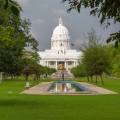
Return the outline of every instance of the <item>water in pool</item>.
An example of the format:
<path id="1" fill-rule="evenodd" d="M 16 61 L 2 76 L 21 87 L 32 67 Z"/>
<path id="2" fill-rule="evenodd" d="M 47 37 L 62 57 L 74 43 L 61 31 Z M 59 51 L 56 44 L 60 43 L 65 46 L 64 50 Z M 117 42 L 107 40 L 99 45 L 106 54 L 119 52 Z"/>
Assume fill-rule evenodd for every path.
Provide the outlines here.
<path id="1" fill-rule="evenodd" d="M 61 81 L 58 81 L 51 83 L 49 88 L 48 91 L 50 93 L 63 93 L 61 94 L 65 93 L 63 94 L 70 93 L 89 93 L 88 89 L 84 86 L 77 82 L 73 81 L 65 81 L 59 80 Z"/>

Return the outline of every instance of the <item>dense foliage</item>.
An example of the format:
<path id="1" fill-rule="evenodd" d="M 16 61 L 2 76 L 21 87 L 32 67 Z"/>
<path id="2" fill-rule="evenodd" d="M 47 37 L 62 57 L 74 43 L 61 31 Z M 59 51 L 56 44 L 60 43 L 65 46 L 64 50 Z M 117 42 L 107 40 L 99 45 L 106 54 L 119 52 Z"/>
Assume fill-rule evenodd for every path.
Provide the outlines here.
<path id="1" fill-rule="evenodd" d="M 74 76 L 77 77 L 85 77 L 86 76 L 86 72 L 84 64 L 81 63 L 80 65 L 71 69 L 71 74 L 72 72 Z"/>
<path id="2" fill-rule="evenodd" d="M 92 32 L 88 33 L 88 42 L 86 46 L 85 44 L 85 49 L 84 47 L 83 52 L 82 61 L 81 61 L 79 66 L 75 68 L 72 69 L 72 73 L 76 76 L 78 77 L 83 76 L 87 76 L 88 78 L 88 82 L 89 80 L 89 76 L 92 80 L 94 75 L 95 77 L 96 75 L 96 83 L 97 81 L 97 76 L 101 76 L 100 77 L 102 81 L 103 84 L 103 82 L 102 77 L 103 73 L 108 73 L 106 74 L 110 73 L 111 67 L 111 57 L 109 52 L 106 46 L 105 45 L 101 45 L 98 41 L 97 37 L 94 31 L 90 31 Z"/>
<path id="3" fill-rule="evenodd" d="M 0 71 L 8 73 L 15 74 L 19 71 L 21 59 L 22 52 L 24 44 L 24 39 L 21 39 L 21 36 L 19 36 L 16 38 L 12 37 L 14 36 L 14 33 L 15 31 L 13 27 L 6 27 L 0 26 L 0 35 L 1 33 L 0 38 Z"/>
<path id="4" fill-rule="evenodd" d="M 120 59 L 120 47 L 116 48 L 112 45 L 108 45 L 106 46 L 101 46 L 93 47 L 85 49 L 85 55 L 83 57 L 82 62 L 84 63 L 80 63 L 79 66 L 76 67 L 71 70 L 71 72 L 75 75 L 73 76 L 78 77 L 87 76 L 86 70 L 85 69 L 85 65 L 83 64 L 87 64 L 86 63 L 85 59 L 87 59 L 87 62 L 91 62 L 87 65 L 89 65 L 89 67 L 90 72 L 93 71 L 93 70 L 95 66 L 92 66 L 92 64 L 104 64 L 108 66 L 107 69 L 103 69 L 106 71 L 103 71 L 109 75 L 116 77 L 120 77 L 120 61 L 119 63 Z M 98 68 L 97 68 L 98 70 L 100 69 Z M 100 67 L 99 65 L 98 67 Z M 105 67 L 104 65 L 103 67 Z M 84 58 L 85 57 L 87 58 Z M 90 66 L 91 64 L 91 67 Z M 91 71 L 90 69 L 91 68 Z"/>
<path id="5" fill-rule="evenodd" d="M 39 57 L 37 53 L 28 52 L 24 52 L 27 54 L 24 54 L 22 62 L 23 61 L 24 61 L 22 65 L 21 64 L 21 68 L 23 65 L 23 68 L 21 72 L 25 76 L 27 83 L 28 81 L 28 77 L 32 75 L 34 75 L 34 80 L 37 79 L 35 80 L 39 80 L 42 74 L 43 75 L 45 76 L 43 77 L 47 77 L 47 76 L 52 74 L 53 73 L 57 71 L 55 69 L 42 66 L 39 64 Z"/>
<path id="6" fill-rule="evenodd" d="M 38 43 L 36 39 L 32 36 L 30 28 L 31 26 L 29 19 L 22 19 L 20 14 L 22 10 L 21 6 L 15 1 L 13 0 L 0 0 L 0 72 L 2 72 L 8 75 L 14 76 L 23 74 L 28 77 L 29 75 L 33 74 L 37 77 L 44 73 L 49 74 L 51 74 L 56 71 L 55 70 L 39 65 L 39 61 L 40 59 L 38 54 L 37 53 L 38 48 L 37 50 Z"/>
<path id="7" fill-rule="evenodd" d="M 116 77 L 120 77 L 120 61 L 119 63 L 120 59 L 120 47 L 116 48 L 113 47 L 115 46 L 109 45 L 111 46 L 107 46 L 107 50 L 108 49 L 110 53 L 112 58 L 111 63 L 112 67 L 111 71 L 111 75 L 115 76 Z"/>
<path id="8" fill-rule="evenodd" d="M 106 49 L 102 46 L 100 45 L 94 45 L 96 46 L 92 46 L 86 49 L 84 53 L 84 55 L 82 61 L 85 66 L 86 71 L 88 76 L 92 77 L 92 76 L 96 75 L 94 76 L 102 76 L 103 73 L 108 73 L 110 70 L 110 61 L 111 63 L 110 58 L 110 56 Z"/>

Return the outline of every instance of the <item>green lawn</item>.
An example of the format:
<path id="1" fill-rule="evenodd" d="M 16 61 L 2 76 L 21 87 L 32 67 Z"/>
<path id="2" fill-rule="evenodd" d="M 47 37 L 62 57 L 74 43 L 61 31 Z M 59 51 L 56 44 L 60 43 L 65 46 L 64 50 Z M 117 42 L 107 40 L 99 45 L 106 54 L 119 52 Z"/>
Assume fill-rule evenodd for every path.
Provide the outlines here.
<path id="1" fill-rule="evenodd" d="M 0 120 L 119 120 L 120 118 L 120 94 L 116 95 L 108 95 L 88 96 L 41 96 L 25 95 L 19 94 L 24 88 L 24 82 L 22 81 L 6 81 L 1 84 L 0 85 Z M 105 83 L 104 87 L 115 91 L 120 93 L 120 80 L 115 80 L 105 79 Z M 99 84 L 101 87 L 100 83 Z"/>

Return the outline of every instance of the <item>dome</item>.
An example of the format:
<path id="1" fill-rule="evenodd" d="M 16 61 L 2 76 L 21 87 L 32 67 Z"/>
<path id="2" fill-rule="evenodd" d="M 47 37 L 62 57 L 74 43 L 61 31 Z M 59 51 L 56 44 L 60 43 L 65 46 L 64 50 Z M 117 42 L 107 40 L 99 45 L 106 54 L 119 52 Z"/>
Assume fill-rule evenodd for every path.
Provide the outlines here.
<path id="1" fill-rule="evenodd" d="M 59 25 L 55 28 L 53 32 L 52 37 L 51 39 L 54 40 L 66 40 L 70 39 L 68 29 L 64 26 L 63 25 L 62 19 L 60 17 L 59 19 Z"/>
<path id="2" fill-rule="evenodd" d="M 67 49 L 70 49 L 69 40 L 70 39 L 68 29 L 64 26 L 61 18 L 59 18 L 59 25 L 56 27 L 55 28 L 53 31 L 52 37 L 51 40 L 51 49 L 53 49 L 63 51 Z"/>

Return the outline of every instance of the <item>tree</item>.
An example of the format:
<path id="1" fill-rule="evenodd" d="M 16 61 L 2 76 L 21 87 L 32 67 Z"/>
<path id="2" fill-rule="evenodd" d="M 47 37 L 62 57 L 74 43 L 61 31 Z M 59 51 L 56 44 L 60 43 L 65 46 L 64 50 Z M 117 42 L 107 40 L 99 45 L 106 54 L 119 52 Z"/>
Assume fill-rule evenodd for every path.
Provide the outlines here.
<path id="1" fill-rule="evenodd" d="M 100 19 L 100 23 L 102 24 L 106 22 L 108 27 L 109 24 L 110 26 L 110 22 L 112 18 L 116 24 L 116 22 L 120 22 L 120 0 L 63 0 L 63 2 L 66 2 L 67 1 L 69 5 L 69 7 L 68 12 L 69 12 L 73 9 L 77 10 L 79 13 L 82 6 L 86 7 L 84 8 L 89 8 L 91 9 L 90 14 L 95 16 L 96 14 Z M 118 46 L 118 44 L 120 41 L 120 31 L 119 31 L 116 33 L 111 34 L 109 38 L 108 37 L 107 42 L 115 41 L 115 46 Z"/>
<path id="2" fill-rule="evenodd" d="M 1 72 L 5 72 L 11 74 L 17 74 L 17 71 L 18 73 L 20 67 L 19 66 L 20 62 L 20 58 L 22 54 L 23 53 L 21 53 L 24 47 L 24 42 L 21 38 L 19 35 L 19 37 L 15 39 L 14 37 L 13 39 L 14 33 L 14 28 L 10 27 L 5 27 L 5 28 L 1 26 L 0 27 L 0 35 L 1 33 L 0 40 L 0 70 Z"/>
<path id="3" fill-rule="evenodd" d="M 89 76 L 90 76 L 92 80 L 92 78 L 95 74 L 96 78 L 96 84 L 97 82 L 97 76 L 100 76 L 101 78 L 102 83 L 103 83 L 102 74 L 104 73 L 108 73 L 110 68 L 110 58 L 108 53 L 104 47 L 99 45 L 97 46 L 93 46 L 86 49 L 84 53 L 83 59 L 82 61 L 85 66 L 86 72 L 89 78 Z"/>
<path id="4" fill-rule="evenodd" d="M 93 31 L 92 32 L 88 34 L 89 40 L 88 44 L 84 51 L 83 52 L 82 64 L 84 64 L 86 73 L 88 77 L 88 81 L 89 81 L 89 77 L 90 77 L 92 82 L 93 80 L 93 76 L 96 76 L 96 84 L 97 82 L 97 76 L 100 76 L 102 84 L 103 84 L 103 80 L 102 77 L 103 73 L 108 73 L 111 65 L 111 63 L 110 65 L 111 61 L 109 53 L 106 48 L 106 47 L 101 45 L 101 44 L 97 42 L 97 37 Z"/>
<path id="5" fill-rule="evenodd" d="M 86 72 L 84 64 L 80 63 L 78 66 L 71 69 L 71 74 L 72 72 L 74 76 L 77 77 L 85 77 L 86 76 Z"/>
<path id="6" fill-rule="evenodd" d="M 51 75 L 52 73 L 56 72 L 56 70 L 45 66 L 45 67 L 40 65 L 39 63 L 39 59 L 40 59 L 38 54 L 33 52 L 26 51 L 25 50 L 22 58 L 24 59 L 22 60 L 23 62 L 22 66 L 23 65 L 22 73 L 24 74 L 26 82 L 26 87 L 29 87 L 29 77 L 30 75 L 34 75 L 34 77 L 35 75 L 34 80 L 39 80 L 41 75 L 45 74 L 47 78 L 47 75 Z"/>
<path id="7" fill-rule="evenodd" d="M 0 0 L 0 24 L 2 24 L 6 25 L 11 24 L 11 22 L 16 20 L 17 21 L 18 20 L 20 19 L 20 13 L 22 10 L 22 9 L 18 3 L 16 1 L 12 0 Z M 14 18 L 17 18 L 17 20 L 16 19 Z"/>
<path id="8" fill-rule="evenodd" d="M 33 36 L 31 32 L 31 23 L 29 19 L 23 19 L 25 20 L 21 20 L 19 26 L 18 30 L 16 31 L 18 34 L 18 36 L 20 32 L 23 36 L 25 41 L 25 47 L 28 47 L 35 51 L 39 50 L 37 49 L 38 45 L 38 42 L 37 41 Z"/>
<path id="9" fill-rule="evenodd" d="M 43 71 L 44 75 L 45 73 L 47 78 L 47 74 L 48 75 L 52 75 L 51 74 L 56 72 L 57 71 L 53 68 L 50 68 L 46 66 L 43 67 Z"/>
<path id="10" fill-rule="evenodd" d="M 0 35 L 1 33 L 0 40 L 0 71 L 3 72 L 12 74 L 16 74 L 19 73 L 19 72 L 21 68 L 22 58 L 21 59 L 23 52 L 23 51 L 28 43 L 33 47 L 35 47 L 32 49 L 36 50 L 37 44 L 36 42 L 36 45 L 32 45 L 33 41 L 31 43 L 31 39 L 25 36 L 25 34 L 23 32 L 18 34 L 19 35 L 15 35 L 15 31 L 17 31 L 12 27 L 6 27 L 0 26 Z M 32 54 L 34 54 L 35 57 L 36 55 L 36 51 Z M 36 59 L 38 59 L 37 57 Z"/>
<path id="11" fill-rule="evenodd" d="M 39 63 L 39 58 L 40 60 L 38 53 L 37 55 L 37 51 L 36 53 L 28 51 L 23 50 L 25 51 L 23 51 L 22 60 L 21 58 L 22 64 L 21 63 L 22 68 L 22 72 L 20 73 L 23 73 L 24 77 L 25 75 L 26 87 L 29 87 L 29 77 L 30 75 L 34 75 L 34 77 L 35 75 L 34 80 L 36 79 L 39 79 L 41 74 L 41 70 L 42 68 L 40 64 Z"/>
<path id="12" fill-rule="evenodd" d="M 29 47 L 30 48 L 34 51 L 34 56 L 36 55 L 38 43 L 34 37 L 32 35 L 30 29 L 31 22 L 27 19 L 22 20 L 20 15 L 21 9 L 21 8 L 18 3 L 12 0 L 0 0 L 0 72 L 4 72 L 8 74 L 15 75 L 19 75 L 23 68 L 23 61 L 24 63 L 23 56 L 23 51 L 27 48 Z"/>
<path id="13" fill-rule="evenodd" d="M 5 27 L 11 26 L 12 27 L 15 29 L 14 37 L 16 38 L 16 37 L 21 35 L 22 36 L 24 37 L 25 41 L 25 45 L 28 47 L 32 47 L 32 49 L 37 50 L 37 47 L 38 43 L 32 35 L 30 29 L 31 24 L 29 19 L 21 19 L 20 13 L 22 10 L 21 6 L 15 1 L 13 0 L 0 0 L 0 25 L 1 25 Z"/>
<path id="14" fill-rule="evenodd" d="M 111 75 L 115 76 L 116 77 L 120 77 L 120 62 L 118 62 L 120 59 L 120 47 L 119 45 L 117 49 L 112 45 L 110 45 L 105 48 L 108 49 L 108 51 L 109 51 L 112 58 L 111 65 L 112 69 L 111 70 Z"/>

